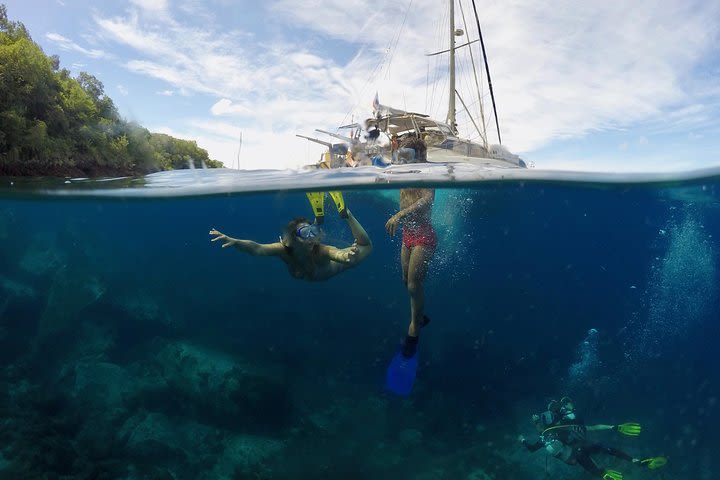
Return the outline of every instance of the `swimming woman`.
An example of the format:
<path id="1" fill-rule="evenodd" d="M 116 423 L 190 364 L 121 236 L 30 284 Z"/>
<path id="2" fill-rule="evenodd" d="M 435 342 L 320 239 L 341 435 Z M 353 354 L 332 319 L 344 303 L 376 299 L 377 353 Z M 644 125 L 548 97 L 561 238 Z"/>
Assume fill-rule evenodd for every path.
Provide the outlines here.
<path id="1" fill-rule="evenodd" d="M 249 240 L 238 239 L 230 237 L 213 228 L 208 233 L 214 237 L 211 241 L 222 241 L 222 248 L 234 247 L 241 251 L 257 256 L 275 256 L 285 262 L 291 275 L 296 278 L 311 281 L 325 280 L 359 264 L 369 256 L 372 251 L 372 243 L 366 232 L 348 209 L 347 220 L 355 240 L 351 246 L 346 248 L 339 248 L 321 243 L 322 231 L 319 226 L 301 217 L 293 220 L 287 224 L 278 242 L 267 244 L 262 244 Z"/>

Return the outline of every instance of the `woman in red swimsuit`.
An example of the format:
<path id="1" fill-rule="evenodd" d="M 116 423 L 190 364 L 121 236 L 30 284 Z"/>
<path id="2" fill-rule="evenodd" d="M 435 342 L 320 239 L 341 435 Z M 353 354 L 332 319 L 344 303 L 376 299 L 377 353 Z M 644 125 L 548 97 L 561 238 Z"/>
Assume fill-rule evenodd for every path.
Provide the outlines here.
<path id="1" fill-rule="evenodd" d="M 437 245 L 437 237 L 431 222 L 431 212 L 435 194 L 434 189 L 414 188 L 406 188 L 400 190 L 400 210 L 387 221 L 386 230 L 391 236 L 395 235 L 398 225 L 402 222 L 402 237 L 401 260 L 403 279 L 409 294 L 411 311 L 408 333 L 401 351 L 406 358 L 411 358 L 416 354 L 420 329 L 430 321 L 424 314 L 424 293 L 423 284 L 429 264 Z M 413 162 L 427 162 L 426 146 L 423 141 L 417 138 L 411 138 L 402 142 L 400 150 L 402 156 L 408 150 L 414 150 Z"/>

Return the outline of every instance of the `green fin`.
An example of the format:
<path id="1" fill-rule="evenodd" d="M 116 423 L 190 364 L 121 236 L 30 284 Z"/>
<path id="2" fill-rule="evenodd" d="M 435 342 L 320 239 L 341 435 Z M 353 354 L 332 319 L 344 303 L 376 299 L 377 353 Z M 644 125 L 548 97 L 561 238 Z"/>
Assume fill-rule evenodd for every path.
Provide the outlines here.
<path id="1" fill-rule="evenodd" d="M 622 473 L 614 470 L 606 470 L 603 476 L 603 480 L 623 480 L 623 476 Z"/>
<path id="2" fill-rule="evenodd" d="M 629 422 L 631 423 L 626 423 L 617 425 L 617 431 L 625 435 L 632 436 L 636 436 L 640 435 L 641 431 L 641 425 L 637 423 Z"/>
<path id="3" fill-rule="evenodd" d="M 310 203 L 313 210 L 316 220 L 316 224 L 322 224 L 324 219 L 324 192 L 306 192 L 307 197 Z"/>
<path id="4" fill-rule="evenodd" d="M 330 191 L 329 193 L 333 200 L 336 206 L 337 210 L 339 214 L 342 218 L 347 218 L 348 216 L 343 196 L 341 192 L 337 191 Z"/>
<path id="5" fill-rule="evenodd" d="M 647 467 L 647 468 L 652 470 L 660 468 L 666 465 L 668 460 L 664 457 L 658 456 L 660 457 L 654 457 L 641 460 L 640 464 Z"/>

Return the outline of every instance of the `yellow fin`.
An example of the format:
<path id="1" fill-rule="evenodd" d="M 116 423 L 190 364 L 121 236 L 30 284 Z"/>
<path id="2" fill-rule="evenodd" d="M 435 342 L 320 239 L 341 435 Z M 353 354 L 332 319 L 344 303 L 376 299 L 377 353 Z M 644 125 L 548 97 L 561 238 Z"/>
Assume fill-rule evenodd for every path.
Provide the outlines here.
<path id="1" fill-rule="evenodd" d="M 330 191 L 329 193 L 332 198 L 334 202 L 338 212 L 342 218 L 347 218 L 347 211 L 345 206 L 344 197 L 340 191 Z"/>
<path id="2" fill-rule="evenodd" d="M 306 195 L 311 205 L 314 214 L 316 219 L 316 223 L 321 224 L 324 218 L 324 199 L 325 195 L 324 192 L 306 192 Z"/>

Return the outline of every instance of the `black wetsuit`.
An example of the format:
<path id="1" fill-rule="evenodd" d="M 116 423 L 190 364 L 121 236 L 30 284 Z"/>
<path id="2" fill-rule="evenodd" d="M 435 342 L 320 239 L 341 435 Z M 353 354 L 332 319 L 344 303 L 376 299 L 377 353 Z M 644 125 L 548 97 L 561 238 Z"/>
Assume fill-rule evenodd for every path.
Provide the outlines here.
<path id="1" fill-rule="evenodd" d="M 571 465 L 579 464 L 588 472 L 594 476 L 602 478 L 606 471 L 602 468 L 592 459 L 591 454 L 607 454 L 630 462 L 634 458 L 621 450 L 595 443 L 587 443 L 585 436 L 586 428 L 582 422 L 577 419 L 571 422 L 560 421 L 549 427 L 564 427 L 551 430 L 546 430 L 547 434 L 540 436 L 533 442 L 523 441 L 523 444 L 531 453 L 547 446 L 550 441 L 557 440 L 563 444 L 564 450 L 557 453 L 555 457 Z"/>

